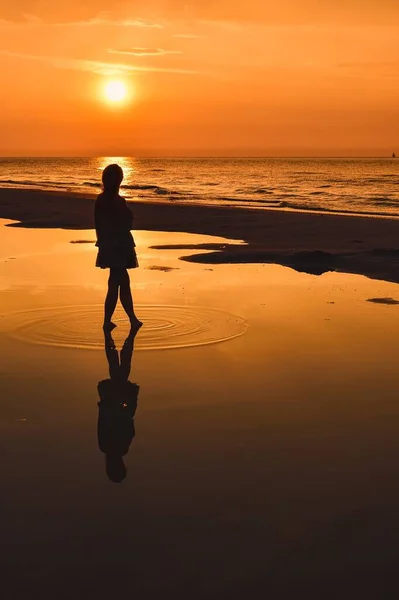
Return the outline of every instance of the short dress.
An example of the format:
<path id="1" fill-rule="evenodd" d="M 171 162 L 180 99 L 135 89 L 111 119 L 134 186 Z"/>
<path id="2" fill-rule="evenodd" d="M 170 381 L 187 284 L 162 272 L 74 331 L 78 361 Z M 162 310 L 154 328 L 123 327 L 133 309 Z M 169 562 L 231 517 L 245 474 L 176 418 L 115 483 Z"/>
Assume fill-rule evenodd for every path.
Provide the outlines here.
<path id="1" fill-rule="evenodd" d="M 100 400 L 98 404 L 99 409 L 98 418 L 98 443 L 100 451 L 111 457 L 125 456 L 128 453 L 130 445 L 135 436 L 135 432 L 134 419 L 138 401 L 138 397 L 140 388 L 138 384 L 127 381 L 122 381 L 118 382 L 113 379 L 108 379 L 99 382 L 98 389 Z"/>
<path id="2" fill-rule="evenodd" d="M 96 246 L 98 247 L 96 266 L 103 269 L 109 268 L 124 269 L 131 269 L 139 266 L 135 249 L 135 243 L 131 232 L 133 216 L 125 200 L 118 195 L 110 197 L 105 194 L 100 194 L 97 199 L 95 205 L 95 224 L 97 236 Z"/>

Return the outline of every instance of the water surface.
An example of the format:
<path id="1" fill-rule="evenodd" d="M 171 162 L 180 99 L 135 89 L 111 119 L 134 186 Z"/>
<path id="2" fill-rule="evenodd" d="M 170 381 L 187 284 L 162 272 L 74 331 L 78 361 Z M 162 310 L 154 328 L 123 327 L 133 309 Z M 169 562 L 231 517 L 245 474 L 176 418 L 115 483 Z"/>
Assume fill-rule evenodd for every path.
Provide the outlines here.
<path id="1" fill-rule="evenodd" d="M 138 198 L 146 200 L 243 206 L 261 208 L 281 208 L 295 210 L 312 210 L 333 212 L 399 215 L 399 159 L 175 159 L 142 159 L 126 157 L 104 157 L 100 158 L 0 158 L 0 185 L 5 186 L 98 193 L 100 189 L 101 170 L 111 162 L 118 162 L 123 168 L 126 176 L 123 188 L 124 195 L 131 199 Z"/>

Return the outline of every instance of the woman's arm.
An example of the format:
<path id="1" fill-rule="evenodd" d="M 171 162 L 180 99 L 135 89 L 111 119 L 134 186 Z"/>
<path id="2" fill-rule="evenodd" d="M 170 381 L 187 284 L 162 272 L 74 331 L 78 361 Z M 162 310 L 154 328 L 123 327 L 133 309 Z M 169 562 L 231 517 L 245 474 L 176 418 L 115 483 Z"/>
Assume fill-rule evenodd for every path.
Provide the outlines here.
<path id="1" fill-rule="evenodd" d="M 99 225 L 100 219 L 98 203 L 96 200 L 94 210 L 94 217 L 95 227 L 97 240 L 98 242 L 99 236 Z"/>
<path id="2" fill-rule="evenodd" d="M 133 224 L 134 216 L 132 211 L 125 200 L 124 201 L 124 215 L 126 219 L 126 223 L 127 225 L 129 230 L 131 230 L 133 228 Z"/>
<path id="3" fill-rule="evenodd" d="M 115 225 L 113 225 L 113 221 L 106 206 L 102 203 L 97 202 L 95 206 L 95 225 L 97 237 L 97 245 L 100 243 L 108 243 L 113 236 L 115 236 Z"/>

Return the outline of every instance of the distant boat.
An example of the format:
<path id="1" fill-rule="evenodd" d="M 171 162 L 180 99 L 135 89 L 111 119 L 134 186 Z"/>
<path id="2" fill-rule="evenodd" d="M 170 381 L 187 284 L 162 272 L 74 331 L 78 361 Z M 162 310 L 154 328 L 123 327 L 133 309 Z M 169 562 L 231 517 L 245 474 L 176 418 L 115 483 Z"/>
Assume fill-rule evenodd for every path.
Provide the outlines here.
<path id="1" fill-rule="evenodd" d="M 392 154 L 392 158 L 396 158 L 396 155 L 394 151 Z"/>

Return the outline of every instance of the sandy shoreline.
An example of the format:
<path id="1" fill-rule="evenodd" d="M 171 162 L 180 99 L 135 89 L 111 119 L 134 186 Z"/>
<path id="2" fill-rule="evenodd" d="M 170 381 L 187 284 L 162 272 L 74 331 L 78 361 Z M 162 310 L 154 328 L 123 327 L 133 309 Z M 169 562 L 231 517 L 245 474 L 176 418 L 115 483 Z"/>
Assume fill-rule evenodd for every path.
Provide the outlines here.
<path id="1" fill-rule="evenodd" d="M 144 230 L 192 233 L 222 237 L 241 242 L 237 244 L 210 244 L 198 246 L 179 246 L 184 259 L 196 262 L 216 264 L 223 263 L 274 263 L 289 266 L 297 270 L 318 274 L 331 270 L 360 274 L 370 277 L 399 283 L 399 220 L 356 216 L 292 212 L 269 209 L 264 211 L 233 207 L 219 207 L 160 202 L 154 203 L 136 201 L 131 203 L 135 216 L 135 229 Z M 17 226 L 39 228 L 89 229 L 93 227 L 93 196 L 72 194 L 65 192 L 50 192 L 0 188 L 0 217 L 17 221 Z M 207 254 L 195 254 L 195 250 L 209 249 Z M 165 251 L 172 246 L 164 246 Z"/>

